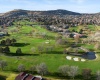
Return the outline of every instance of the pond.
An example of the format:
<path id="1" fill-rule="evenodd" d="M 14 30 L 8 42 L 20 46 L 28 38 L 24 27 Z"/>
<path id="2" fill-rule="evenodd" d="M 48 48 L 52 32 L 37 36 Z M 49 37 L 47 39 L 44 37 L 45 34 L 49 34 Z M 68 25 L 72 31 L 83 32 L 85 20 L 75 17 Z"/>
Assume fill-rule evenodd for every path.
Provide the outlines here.
<path id="1" fill-rule="evenodd" d="M 86 54 L 82 55 L 83 58 L 91 60 L 96 59 L 96 57 L 95 52 L 93 52 L 89 51 L 91 52 L 86 52 Z"/>

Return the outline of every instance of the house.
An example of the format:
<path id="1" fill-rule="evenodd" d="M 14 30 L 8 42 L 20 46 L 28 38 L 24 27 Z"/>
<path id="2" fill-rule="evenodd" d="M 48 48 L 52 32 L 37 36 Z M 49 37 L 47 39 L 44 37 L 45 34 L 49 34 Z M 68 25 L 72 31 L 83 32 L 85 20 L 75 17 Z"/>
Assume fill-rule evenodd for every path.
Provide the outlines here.
<path id="1" fill-rule="evenodd" d="M 45 80 L 43 78 L 39 76 L 38 78 L 38 76 L 34 76 L 30 74 L 24 73 L 26 72 L 22 72 L 17 76 L 16 76 L 15 80 Z"/>
<path id="2" fill-rule="evenodd" d="M 5 33 L 4 32 L 0 32 L 0 37 L 6 36 L 5 35 Z"/>

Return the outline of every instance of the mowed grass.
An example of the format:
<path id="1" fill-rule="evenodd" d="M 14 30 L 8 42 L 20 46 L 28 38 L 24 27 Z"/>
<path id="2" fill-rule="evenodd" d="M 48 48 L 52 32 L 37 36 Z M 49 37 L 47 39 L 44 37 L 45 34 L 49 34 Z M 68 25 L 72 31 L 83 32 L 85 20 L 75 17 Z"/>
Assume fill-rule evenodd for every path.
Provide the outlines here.
<path id="1" fill-rule="evenodd" d="M 0 59 L 3 60 L 7 61 L 8 63 L 8 65 L 5 69 L 5 71 L 9 71 L 8 70 L 12 71 L 16 71 L 18 65 L 21 64 L 25 65 L 27 71 L 28 70 L 29 70 L 32 65 L 35 66 L 41 63 L 46 63 L 47 67 L 48 65 L 48 70 L 51 72 L 57 72 L 59 66 L 64 65 L 74 66 L 78 66 L 81 72 L 81 69 L 85 68 L 89 68 L 92 69 L 93 73 L 97 71 L 98 70 L 100 70 L 100 65 L 97 65 L 100 63 L 100 59 L 94 60 L 88 60 L 84 62 L 79 61 L 77 62 L 73 61 L 75 60 L 68 60 L 66 59 L 66 55 L 62 54 L 38 54 L 36 55 L 26 56 L 28 55 L 24 56 L 17 57 L 15 56 L 1 56 Z"/>
<path id="2" fill-rule="evenodd" d="M 66 44 L 63 46 L 55 44 L 56 43 L 55 38 L 55 36 L 60 35 L 57 33 L 51 32 L 42 27 L 38 25 L 33 26 L 35 27 L 28 26 L 30 25 L 25 25 L 25 22 L 21 21 L 22 26 L 23 25 L 18 32 L 11 33 L 10 30 L 15 28 L 16 28 L 16 25 L 13 26 L 8 28 L 9 30 L 8 30 L 10 34 L 10 36 L 8 37 L 6 37 L 3 39 L 10 38 L 10 39 L 15 38 L 17 41 L 17 45 L 15 46 L 10 46 L 10 48 L 11 54 L 3 55 L 0 56 L 0 60 L 4 60 L 7 61 L 8 65 L 5 69 L 4 73 L 5 72 L 7 72 L 12 74 L 13 73 L 17 70 L 18 65 L 22 64 L 25 65 L 26 69 L 26 70 L 30 70 L 31 65 L 32 66 L 35 66 L 41 63 L 46 63 L 47 66 L 49 71 L 53 73 L 57 72 L 59 67 L 60 66 L 65 65 L 74 66 L 78 66 L 80 71 L 80 74 L 83 68 L 88 68 L 92 69 L 93 74 L 94 73 L 98 70 L 100 70 L 100 65 L 97 65 L 100 63 L 100 59 L 99 58 L 95 60 L 86 60 L 85 62 L 81 62 L 81 61 L 76 62 L 73 60 L 67 60 L 66 58 L 67 54 L 63 54 L 63 51 L 66 47 L 67 49 L 68 44 Z M 45 52 L 45 51 L 41 53 L 38 50 L 38 46 L 41 46 L 39 45 L 43 45 L 43 47 L 52 46 L 54 47 L 52 51 L 48 52 Z M 50 38 L 49 37 L 50 42 L 49 40 L 50 43 L 48 44 L 44 43 L 49 39 L 40 38 L 42 37 L 37 34 L 42 34 L 40 33 L 43 33 L 47 34 Z M 23 52 L 22 55 L 16 55 L 16 53 L 15 53 L 17 48 L 21 48 L 22 52 Z M 92 46 L 83 45 L 87 47 L 86 48 L 92 49 L 93 48 L 93 44 Z M 31 37 L 30 33 L 31 31 L 35 31 L 33 32 L 37 35 L 34 36 L 33 34 Z M 35 52 L 31 52 L 33 51 L 30 49 L 34 47 L 36 49 Z M 12 76 L 11 78 L 7 78 L 8 80 L 12 80 L 14 79 L 10 79 L 15 77 L 13 77 L 14 76 L 16 75 L 12 75 Z M 71 42 L 73 42 L 73 39 L 66 39 L 69 40 Z M 98 57 L 100 57 L 100 55 L 98 52 Z M 6 74 L 6 76 L 8 76 L 11 74 Z M 31 24 L 29 23 L 27 22 L 27 24 Z M 75 29 L 77 29 L 76 27 Z M 73 57 L 75 57 L 74 55 Z M 3 74 L 2 72 L 1 74 Z"/>

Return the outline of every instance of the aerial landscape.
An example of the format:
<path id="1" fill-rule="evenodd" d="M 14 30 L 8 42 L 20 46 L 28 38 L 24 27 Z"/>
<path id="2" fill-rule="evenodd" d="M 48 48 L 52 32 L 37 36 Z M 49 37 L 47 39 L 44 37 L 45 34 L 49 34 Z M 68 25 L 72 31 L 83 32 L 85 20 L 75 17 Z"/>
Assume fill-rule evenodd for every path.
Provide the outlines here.
<path id="1" fill-rule="evenodd" d="M 0 0 L 0 53 L 0 80 L 100 80 L 100 4 L 99 6 L 100 2 L 99 0 L 91 1 L 93 0 Z"/>

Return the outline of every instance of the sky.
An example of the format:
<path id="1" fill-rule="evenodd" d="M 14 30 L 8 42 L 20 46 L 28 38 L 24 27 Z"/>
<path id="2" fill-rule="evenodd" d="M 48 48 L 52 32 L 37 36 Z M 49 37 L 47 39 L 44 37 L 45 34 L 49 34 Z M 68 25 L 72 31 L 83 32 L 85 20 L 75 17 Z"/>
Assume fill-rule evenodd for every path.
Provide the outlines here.
<path id="1" fill-rule="evenodd" d="M 52 10 L 63 9 L 75 12 L 84 13 L 96 13 L 100 12 L 100 0 L 0 0 L 0 13 L 2 13 L 10 11 L 16 9 L 32 10 L 37 10 L 35 11 L 39 10 L 40 11 L 47 10 Z"/>

